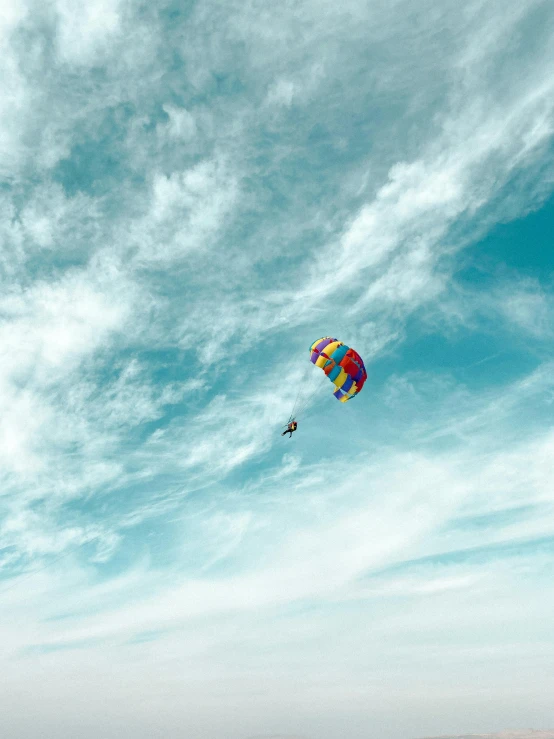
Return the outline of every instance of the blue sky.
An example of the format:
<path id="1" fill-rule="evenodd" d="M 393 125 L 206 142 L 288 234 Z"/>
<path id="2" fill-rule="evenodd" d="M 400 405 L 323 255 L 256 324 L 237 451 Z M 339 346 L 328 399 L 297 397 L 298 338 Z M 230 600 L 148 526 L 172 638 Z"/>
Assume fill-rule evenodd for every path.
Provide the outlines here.
<path id="1" fill-rule="evenodd" d="M 552 724 L 554 562 L 554 323 L 554 10 L 548 0 L 440 1 L 160 2 L 4 0 L 0 22 L 0 347 L 0 655 L 1 733 L 14 739 L 66 737 L 350 739 L 390 739 Z M 369 378 L 360 396 L 343 406 L 324 385 L 290 442 L 279 435 L 300 386 L 311 383 L 308 346 L 323 335 L 337 336 L 364 356 Z"/>

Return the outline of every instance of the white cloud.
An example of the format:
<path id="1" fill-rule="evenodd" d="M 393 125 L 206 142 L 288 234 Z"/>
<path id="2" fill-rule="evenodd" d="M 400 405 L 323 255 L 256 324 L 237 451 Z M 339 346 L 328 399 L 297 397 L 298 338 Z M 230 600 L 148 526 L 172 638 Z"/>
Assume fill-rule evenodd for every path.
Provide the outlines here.
<path id="1" fill-rule="evenodd" d="M 155 173 L 152 183 L 152 203 L 148 215 L 132 227 L 131 243 L 135 243 L 141 248 L 137 260 L 139 264 L 161 262 L 170 263 L 185 256 L 192 250 L 209 250 L 215 238 L 231 216 L 239 193 L 239 186 L 235 176 L 222 162 L 215 160 L 202 162 L 188 170 L 168 175 Z"/>
<path id="2" fill-rule="evenodd" d="M 270 105 L 290 107 L 293 101 L 295 93 L 295 85 L 291 80 L 280 79 L 273 84 L 267 94 L 267 104 Z"/>
<path id="3" fill-rule="evenodd" d="M 71 254 L 78 253 L 79 247 L 84 250 L 82 242 L 86 240 L 87 251 L 91 254 L 98 245 L 96 237 L 99 229 L 96 222 L 101 218 L 101 210 L 97 201 L 79 192 L 73 197 L 67 197 L 60 185 L 48 185 L 36 189 L 21 210 L 17 222 L 23 231 L 27 257 L 40 249 L 50 249 L 61 255 L 66 249 Z"/>
<path id="4" fill-rule="evenodd" d="M 520 285 L 515 291 L 510 290 L 501 296 L 498 305 L 501 311 L 509 321 L 528 333 L 537 337 L 549 337 L 552 333 L 552 307 L 550 299 L 533 285 Z"/>
<path id="5" fill-rule="evenodd" d="M 212 330 L 215 335 L 232 334 L 240 328 L 242 334 L 258 334 L 262 326 L 273 323 L 276 312 L 284 324 L 303 325 L 312 319 L 312 310 L 327 303 L 338 294 L 349 295 L 350 316 L 379 313 L 382 324 L 390 315 L 389 339 L 395 340 L 400 320 L 422 304 L 432 302 L 443 292 L 449 278 L 449 262 L 459 247 L 445 243 L 450 228 L 458 220 L 474 214 L 497 195 L 516 169 L 537 166 L 546 144 L 552 139 L 553 79 L 539 76 L 524 89 L 516 88 L 511 98 L 495 106 L 485 105 L 486 92 L 476 89 L 474 102 L 449 110 L 441 121 L 442 133 L 429 144 L 419 158 L 391 166 L 387 181 L 377 190 L 374 198 L 360 208 L 338 238 L 334 238 L 308 259 L 305 277 L 275 291 L 259 291 L 257 312 L 227 305 L 219 322 L 212 315 Z"/>
<path id="6" fill-rule="evenodd" d="M 24 76 L 21 72 L 18 59 L 11 46 L 12 37 L 18 26 L 25 18 L 27 14 L 27 3 L 17 0 L 7 0 L 2 6 L 2 11 L 0 15 L 0 71 L 2 78 L 2 94 L 0 102 L 0 172 L 4 177 L 9 176 L 21 153 L 21 145 L 19 123 L 26 112 L 30 97 L 30 93 Z"/>
<path id="7" fill-rule="evenodd" d="M 121 29 L 120 8 L 120 0 L 92 0 L 84 5 L 76 7 L 70 0 L 56 0 L 55 5 L 59 18 L 57 40 L 59 58 L 66 63 L 79 64 L 90 64 L 99 61 L 99 56 L 111 54 L 110 46 L 116 41 Z"/>
<path id="8" fill-rule="evenodd" d="M 544 432 L 532 440 L 492 452 L 491 446 L 499 442 L 496 430 L 504 415 L 503 404 L 522 392 L 512 386 L 494 404 L 482 405 L 478 416 L 470 408 L 460 409 L 453 423 L 475 434 L 473 445 L 442 453 L 404 451 L 400 448 L 342 462 L 335 461 L 297 470 L 286 483 L 281 476 L 262 481 L 257 498 L 245 497 L 240 508 L 227 513 L 209 508 L 198 520 L 200 540 L 209 543 L 205 570 L 232 554 L 242 561 L 242 570 L 216 579 L 207 574 L 192 578 L 174 575 L 167 590 L 103 618 L 101 626 L 91 614 L 89 625 L 64 626 L 64 639 L 79 640 L 126 632 L 130 623 L 133 629 L 159 629 L 194 618 L 224 611 L 244 612 L 310 598 L 330 602 L 354 597 L 419 596 L 468 589 L 487 593 L 501 574 L 504 583 L 517 574 L 517 569 L 500 567 L 498 560 L 477 570 L 470 564 L 448 566 L 447 551 L 454 546 L 466 549 L 507 542 L 532 540 L 553 534 L 552 521 L 541 509 L 519 521 L 470 532 L 462 530 L 441 538 L 436 532 L 463 512 L 475 516 L 510 506 L 553 503 L 552 433 Z M 446 558 L 441 571 L 421 573 L 366 585 L 356 582 L 360 576 L 400 561 L 442 553 Z M 221 402 L 209 411 L 231 432 Z M 250 560 L 250 535 L 257 543 L 256 559 Z M 226 462 L 213 450 L 212 468 Z M 218 436 L 212 449 L 225 448 Z"/>
<path id="9" fill-rule="evenodd" d="M 125 302 L 112 300 L 102 290 L 104 278 L 100 275 L 99 286 L 90 281 L 91 274 L 77 272 L 53 284 L 38 282 L 26 291 L 15 291 L 3 297 L 0 307 L 4 320 L 0 328 L 1 341 L 7 351 L 8 361 L 4 364 L 3 373 L 6 377 L 22 378 L 32 371 L 40 376 L 40 382 L 48 384 L 60 373 L 67 373 L 83 356 L 94 352 L 112 331 L 120 328 L 125 320 L 128 307 Z M 116 289 L 124 296 L 120 283 Z M 112 291 L 117 287 L 112 283 Z"/>
<path id="10" fill-rule="evenodd" d="M 164 112 L 168 115 L 169 119 L 168 123 L 164 126 L 158 126 L 159 133 L 166 133 L 169 137 L 186 141 L 192 139 L 196 133 L 196 124 L 194 116 L 188 110 L 164 103 L 163 108 Z"/>

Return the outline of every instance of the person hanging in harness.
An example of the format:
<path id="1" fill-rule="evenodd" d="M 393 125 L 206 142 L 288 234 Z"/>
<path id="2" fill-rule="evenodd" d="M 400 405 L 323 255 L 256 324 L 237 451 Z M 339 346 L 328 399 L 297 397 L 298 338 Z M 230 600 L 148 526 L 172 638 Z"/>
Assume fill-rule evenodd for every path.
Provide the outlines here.
<path id="1" fill-rule="evenodd" d="M 288 433 L 290 434 L 289 438 L 291 438 L 293 433 L 297 430 L 298 425 L 296 421 L 292 420 L 287 424 L 287 428 L 285 430 L 282 434 L 282 436 L 283 436 Z"/>

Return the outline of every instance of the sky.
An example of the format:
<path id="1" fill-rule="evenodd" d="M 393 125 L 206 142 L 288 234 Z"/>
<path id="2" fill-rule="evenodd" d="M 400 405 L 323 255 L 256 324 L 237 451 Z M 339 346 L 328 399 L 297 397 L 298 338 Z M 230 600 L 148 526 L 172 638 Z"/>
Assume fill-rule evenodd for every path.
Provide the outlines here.
<path id="1" fill-rule="evenodd" d="M 187 739 L 394 739 L 554 725 L 554 429 L 554 8 L 549 0 L 283 0 L 278 4 L 255 0 L 87 0 L 3 0 L 0 16 L 0 690 L 0 734 L 14 738 L 76 739 L 183 737 Z M 363 391 L 347 404 L 335 402 L 329 382 L 309 361 L 309 345 L 330 334 L 362 354 L 369 375 Z M 299 391 L 305 394 L 313 381 L 320 384 L 292 439 L 279 435 Z"/>

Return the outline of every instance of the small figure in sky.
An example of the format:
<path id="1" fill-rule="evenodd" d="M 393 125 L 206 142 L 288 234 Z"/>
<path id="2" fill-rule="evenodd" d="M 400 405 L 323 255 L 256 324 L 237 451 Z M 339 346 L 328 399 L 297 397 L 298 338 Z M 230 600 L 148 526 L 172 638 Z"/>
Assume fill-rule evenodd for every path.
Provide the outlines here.
<path id="1" fill-rule="evenodd" d="M 294 419 L 287 424 L 287 428 L 285 430 L 282 434 L 283 437 L 287 433 L 291 434 L 289 436 L 290 439 L 292 437 L 293 431 L 294 433 L 297 429 L 298 424 Z"/>

